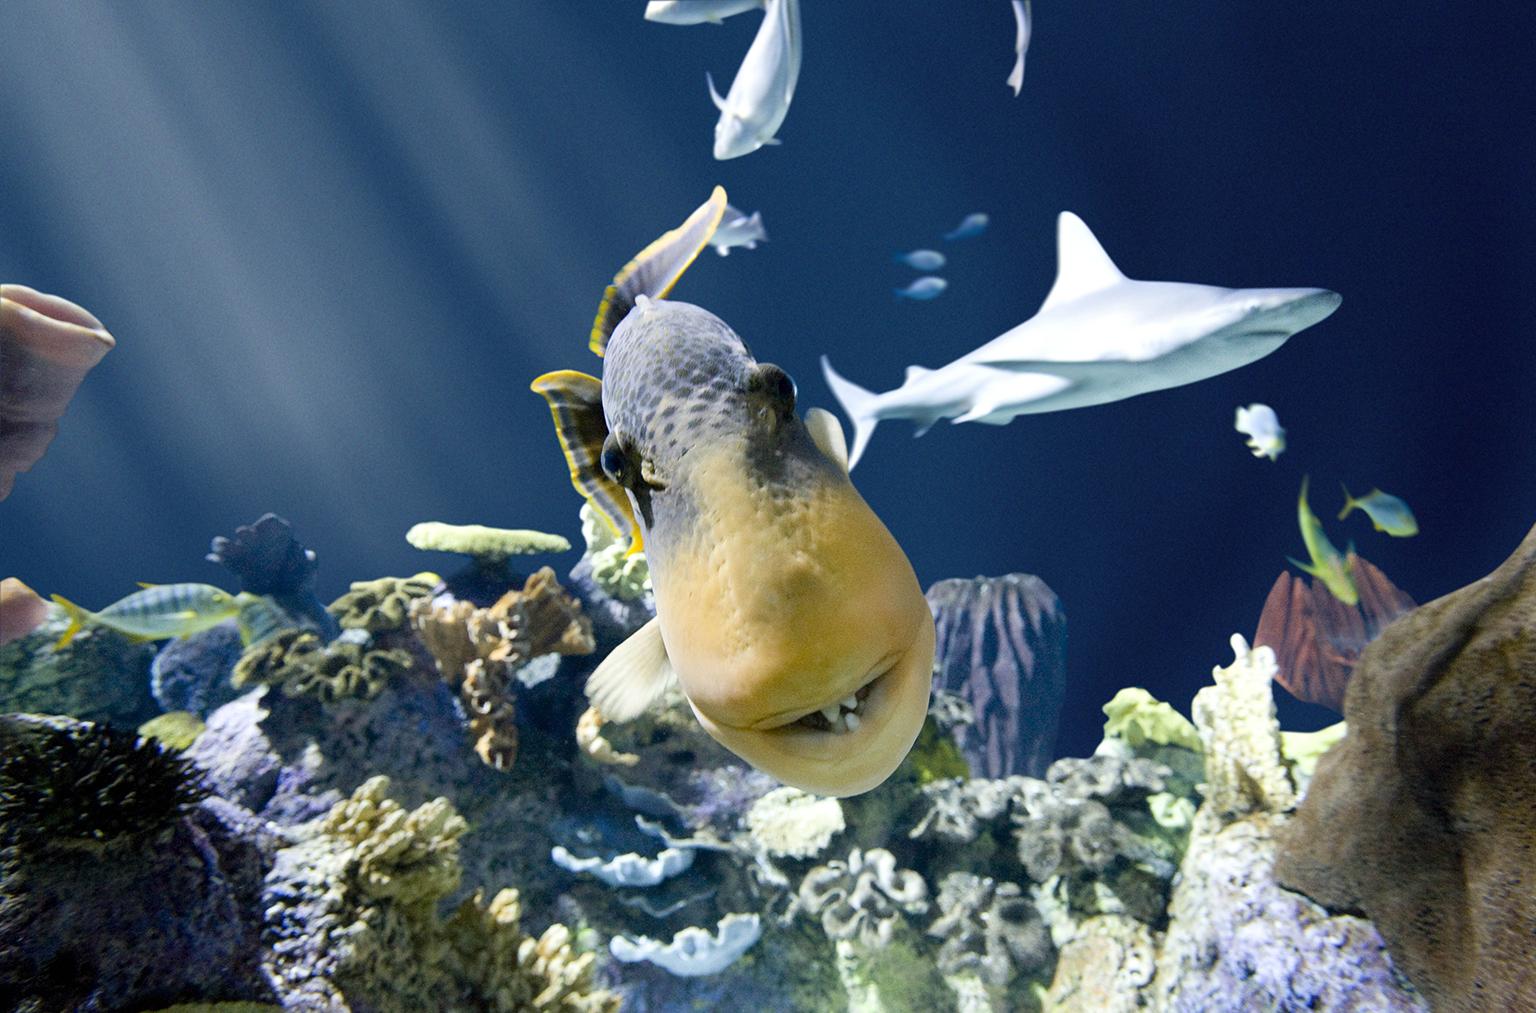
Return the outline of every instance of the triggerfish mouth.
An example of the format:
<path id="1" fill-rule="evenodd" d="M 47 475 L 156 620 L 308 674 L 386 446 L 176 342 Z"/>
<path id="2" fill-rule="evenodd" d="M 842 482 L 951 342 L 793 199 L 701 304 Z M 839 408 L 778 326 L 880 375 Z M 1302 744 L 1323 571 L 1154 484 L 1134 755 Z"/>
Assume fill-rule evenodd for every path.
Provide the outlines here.
<path id="1" fill-rule="evenodd" d="M 605 719 L 631 720 L 658 701 L 675 679 L 707 734 L 754 766 L 796 788 L 842 797 L 869 790 L 885 780 L 908 754 L 927 713 L 935 645 L 934 623 L 912 567 L 897 542 L 851 484 L 843 434 L 833 415 L 819 408 L 797 416 L 795 384 L 781 368 L 757 361 L 731 327 L 703 308 L 662 298 L 709 241 L 726 208 L 726 192 L 717 186 L 708 202 L 629 262 L 609 287 L 594 325 L 591 348 L 604 358 L 603 378 L 567 370 L 542 375 L 531 385 L 550 405 L 575 486 L 619 533 L 647 553 L 657 616 L 612 652 L 589 678 L 586 694 Z"/>

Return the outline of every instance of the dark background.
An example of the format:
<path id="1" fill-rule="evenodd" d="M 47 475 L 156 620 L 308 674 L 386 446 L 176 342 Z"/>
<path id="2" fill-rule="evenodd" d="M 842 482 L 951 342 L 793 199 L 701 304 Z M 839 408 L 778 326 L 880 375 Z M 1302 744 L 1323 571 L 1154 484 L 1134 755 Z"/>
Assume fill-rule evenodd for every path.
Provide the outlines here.
<path id="1" fill-rule="evenodd" d="M 1206 382 L 1111 405 L 1020 419 L 1005 428 L 941 425 L 916 442 L 906 422 L 882 424 L 854 479 L 908 551 L 922 581 L 1021 570 L 1041 574 L 1061 596 L 1072 625 L 1062 751 L 1084 753 L 1098 740 L 1102 704 L 1120 685 L 1143 684 L 1182 709 L 1256 615 L 1287 554 L 1303 555 L 1294 506 L 1302 473 L 1339 547 L 1349 540 L 1421 602 L 1487 574 L 1536 520 L 1533 134 L 1536 7 L 1522 3 L 1108 3 L 1040 1 L 1022 97 L 1007 90 L 1014 27 L 1006 0 L 804 0 L 804 71 L 778 146 L 717 164 L 704 71 L 727 87 L 760 19 L 684 28 L 644 23 L 641 2 L 59 4 L 9 0 L 0 35 L 0 278 L 70 297 L 103 319 L 120 344 L 86 381 L 48 455 L 0 507 L 0 572 L 100 608 L 146 581 L 229 580 L 202 557 L 210 538 L 274 509 L 321 555 L 320 594 L 328 600 L 352 580 L 453 565 L 409 548 L 402 533 L 420 519 L 551 529 L 579 541 L 576 499 L 531 377 L 557 367 L 599 371 L 584 342 L 602 286 L 631 254 L 725 183 L 737 207 L 763 211 L 771 241 L 754 252 L 702 256 L 675 295 L 711 308 L 799 381 L 802 405 L 833 404 L 815 364 L 823 352 L 853 381 L 880 390 L 897 384 L 907 363 L 938 366 L 1032 315 L 1054 277 L 1054 216 L 1078 211 L 1131 277 L 1241 286 L 1320 285 L 1345 295 L 1340 311 L 1260 363 Z M 912 275 L 891 254 L 931 244 L 973 209 L 993 217 L 985 236 L 947 247 L 949 292 L 924 305 L 892 298 Z M 1388 540 L 1360 517 L 1334 523 L 1340 481 L 1404 496 L 1423 524 L 1417 539 Z M 1276 463 L 1251 458 L 1231 424 L 1236 405 L 1269 402 L 1289 430 L 1290 450 Z M 1314 728 L 1327 714 L 1288 703 L 1286 724 Z"/>

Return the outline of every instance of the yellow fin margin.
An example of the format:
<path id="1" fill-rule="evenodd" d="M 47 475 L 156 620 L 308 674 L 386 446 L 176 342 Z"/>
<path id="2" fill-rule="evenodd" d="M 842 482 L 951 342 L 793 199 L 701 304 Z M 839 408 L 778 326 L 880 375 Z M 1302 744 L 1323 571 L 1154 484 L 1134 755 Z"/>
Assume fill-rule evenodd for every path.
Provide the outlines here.
<path id="1" fill-rule="evenodd" d="M 576 370 L 557 370 L 538 376 L 529 388 L 544 397 L 551 411 L 560 445 L 568 466 L 573 487 L 588 501 L 618 537 L 630 540 L 630 555 L 643 550 L 642 533 L 625 490 L 602 472 L 600 461 L 602 449 L 608 430 L 602 407 L 601 380 Z"/>
<path id="2" fill-rule="evenodd" d="M 595 318 L 589 341 L 590 349 L 601 358 L 613 330 L 634 305 L 637 296 L 665 297 L 713 236 L 723 217 L 727 204 L 726 190 L 717 184 L 708 200 L 698 208 L 679 226 L 669 231 L 648 245 L 624 266 L 606 289 Z"/>

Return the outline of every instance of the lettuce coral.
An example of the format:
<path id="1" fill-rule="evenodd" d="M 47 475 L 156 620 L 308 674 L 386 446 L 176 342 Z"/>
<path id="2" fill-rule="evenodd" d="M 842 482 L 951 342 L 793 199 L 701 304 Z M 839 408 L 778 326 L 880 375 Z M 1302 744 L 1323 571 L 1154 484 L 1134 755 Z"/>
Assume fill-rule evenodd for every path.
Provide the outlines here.
<path id="1" fill-rule="evenodd" d="M 920 874 L 910 869 L 898 869 L 895 856 L 887 849 L 874 848 L 866 850 L 853 849 L 846 860 L 836 860 L 809 870 L 798 888 L 798 905 L 810 914 L 818 916 L 829 940 L 856 940 L 866 948 L 876 949 L 889 943 L 903 912 L 910 915 L 926 913 L 929 906 L 927 885 Z"/>
<path id="2" fill-rule="evenodd" d="M 423 572 L 406 578 L 384 577 L 368 581 L 351 582 L 349 591 L 330 604 L 328 608 L 343 629 L 361 629 L 375 634 L 407 629 L 410 607 L 413 601 L 431 594 L 439 579 L 435 573 Z"/>
<path id="3" fill-rule="evenodd" d="M 1157 700 L 1146 690 L 1135 687 L 1127 687 L 1119 691 L 1102 709 L 1106 717 L 1104 732 L 1106 736 L 1120 739 L 1133 749 L 1137 749 L 1149 743 L 1157 745 L 1174 745 L 1198 752 L 1202 749 L 1201 740 L 1193 724 L 1168 704 Z"/>
<path id="4" fill-rule="evenodd" d="M 249 648 L 235 665 L 231 678 L 234 687 L 244 687 L 256 682 L 282 687 L 283 694 L 292 697 L 312 697 L 326 704 L 353 697 L 368 699 L 377 695 L 390 680 L 407 672 L 414 662 L 410 652 L 402 649 L 379 649 L 365 630 L 352 629 L 327 645 L 315 632 L 303 629 L 284 630 Z"/>

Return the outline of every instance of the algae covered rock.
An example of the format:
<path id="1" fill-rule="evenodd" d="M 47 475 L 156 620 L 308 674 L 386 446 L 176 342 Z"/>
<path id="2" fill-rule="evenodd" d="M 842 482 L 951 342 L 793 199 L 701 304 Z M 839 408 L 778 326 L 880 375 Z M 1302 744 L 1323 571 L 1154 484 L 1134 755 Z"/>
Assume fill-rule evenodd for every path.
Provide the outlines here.
<path id="1" fill-rule="evenodd" d="M 0 646 L 0 711 L 68 715 L 82 720 L 111 723 L 132 729 L 160 712 L 149 690 L 149 673 L 156 646 L 146 643 L 134 643 L 112 630 L 88 625 L 63 648 L 54 647 L 69 624 L 61 608 L 50 606 L 48 619 L 28 635 Z"/>
<path id="2" fill-rule="evenodd" d="M 1510 558 L 1491 575 L 1397 619 L 1362 652 L 1344 699 L 1348 734 L 1319 760 L 1307 796 L 1281 837 L 1278 877 L 1334 910 L 1363 911 L 1377 924 L 1397 963 L 1437 1010 L 1536 1009 L 1536 682 L 1536 532 L 1534 528 Z"/>

